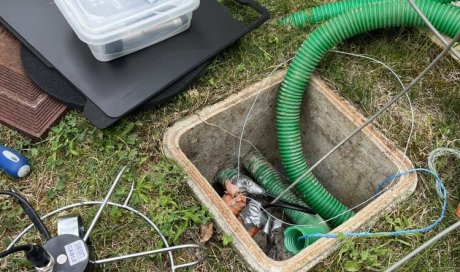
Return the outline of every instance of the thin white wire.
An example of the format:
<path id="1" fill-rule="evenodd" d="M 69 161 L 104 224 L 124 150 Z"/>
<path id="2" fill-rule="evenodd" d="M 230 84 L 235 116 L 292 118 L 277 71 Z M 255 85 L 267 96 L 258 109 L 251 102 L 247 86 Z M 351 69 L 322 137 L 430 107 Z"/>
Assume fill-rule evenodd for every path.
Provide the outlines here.
<path id="1" fill-rule="evenodd" d="M 456 142 L 460 142 L 460 139 L 454 139 L 454 140 L 447 145 L 447 146 L 451 145 L 455 145 Z"/>
<path id="2" fill-rule="evenodd" d="M 460 150 L 451 148 L 437 148 L 429 153 L 428 162 L 428 168 L 431 170 L 436 174 L 438 174 L 438 172 L 435 166 L 435 162 L 439 157 L 449 155 L 453 155 L 460 159 Z M 439 185 L 439 184 L 436 183 L 435 187 L 438 193 L 438 195 L 442 196 L 442 191 Z"/>
<path id="3" fill-rule="evenodd" d="M 239 142 L 237 158 L 237 170 L 238 168 L 237 180 L 239 180 L 240 176 L 240 164 L 241 150 L 243 139 L 244 134 L 246 126 L 253 109 L 262 89 L 264 88 L 267 82 L 267 80 L 271 79 L 272 74 L 275 72 L 281 67 L 294 58 L 289 58 L 278 65 L 274 68 L 266 78 L 262 81 L 258 91 L 244 121 L 242 127 L 241 133 L 239 138 Z"/>
<path id="4" fill-rule="evenodd" d="M 401 170 L 401 168 L 404 163 L 405 157 L 407 154 L 408 149 L 410 145 L 411 139 L 414 131 L 415 125 L 415 116 L 413 106 L 410 97 L 408 93 L 406 93 L 406 97 L 408 102 L 411 114 L 411 127 L 410 131 L 404 150 L 402 159 L 398 168 L 398 174 Z M 380 64 L 389 70 L 395 77 L 403 88 L 404 88 L 404 84 L 399 76 L 391 67 L 384 63 L 378 60 L 368 56 L 364 55 L 346 52 L 334 50 L 329 50 L 332 52 L 362 58 L 370 60 L 376 63 Z"/>
<path id="5" fill-rule="evenodd" d="M 435 162 L 438 158 L 439 157 L 447 155 L 453 155 L 460 159 L 460 150 L 451 148 L 438 148 L 430 152 L 428 159 L 428 165 L 429 169 L 433 171 L 434 173 L 438 174 L 438 172 L 435 166 Z"/>
<path id="6" fill-rule="evenodd" d="M 265 83 L 277 69 L 292 59 L 291 58 L 278 65 L 261 84 L 262 86 L 258 91 L 256 96 L 249 111 L 243 124 L 239 145 L 237 163 L 238 176 L 237 177 L 239 180 L 240 170 L 240 162 L 242 139 L 244 135 L 244 130 L 253 109 L 260 93 Z M 405 147 L 401 161 L 398 168 L 398 174 L 401 170 L 401 168 L 404 163 L 408 149 L 409 148 L 415 125 L 415 116 L 413 106 L 410 97 L 406 92 L 411 114 L 411 127 L 410 131 Z M 389 70 L 395 77 L 404 89 L 404 84 L 399 76 L 391 67 L 384 63 L 378 60 L 368 56 L 364 55 L 334 50 L 329 50 L 332 52 L 367 59 L 379 64 L 380 64 Z M 391 181 L 389 185 L 379 192 L 366 200 L 351 208 L 333 217 L 318 223 L 326 223 L 348 212 L 356 209 L 366 204 L 391 188 L 396 178 Z M 262 207 L 261 208 L 268 216 L 281 222 L 286 225 L 293 226 L 311 227 L 316 226 L 311 224 L 307 225 L 301 225 L 289 223 L 280 219 L 273 215 Z M 253 198 L 248 197 L 249 200 Z"/>

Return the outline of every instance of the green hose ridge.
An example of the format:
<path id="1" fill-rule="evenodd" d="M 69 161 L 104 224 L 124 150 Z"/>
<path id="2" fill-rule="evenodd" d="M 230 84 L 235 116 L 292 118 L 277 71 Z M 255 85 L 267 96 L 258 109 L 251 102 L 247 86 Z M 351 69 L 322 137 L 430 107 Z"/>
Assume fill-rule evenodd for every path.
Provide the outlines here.
<path id="1" fill-rule="evenodd" d="M 319 62 L 328 50 L 337 44 L 357 35 L 377 29 L 392 27 L 425 27 L 423 22 L 406 0 L 399 0 L 366 5 L 341 14 L 324 23 L 309 35 L 296 54 L 288 70 L 277 97 L 276 116 L 276 125 L 279 150 L 282 163 L 289 179 L 295 181 L 309 169 L 303 155 L 299 122 L 302 99 L 310 80 L 311 76 Z M 322 217 L 330 221 L 333 226 L 338 226 L 354 215 L 349 210 L 329 193 L 324 189 L 311 172 L 296 185 L 297 192 L 301 195 L 302 199 Z M 449 37 L 453 37 L 460 29 L 460 10 L 451 5 L 445 5 L 429 1 L 417 0 L 417 5 L 438 30 Z"/>
<path id="2" fill-rule="evenodd" d="M 275 168 L 263 157 L 258 153 L 254 152 L 250 152 L 243 158 L 242 162 L 244 166 L 249 172 L 258 184 L 263 187 L 266 191 L 272 195 L 276 196 L 280 194 L 283 190 L 285 190 L 288 186 L 283 180 Z M 292 192 L 288 192 L 282 196 L 281 200 L 302 206 L 306 206 L 305 202 L 299 197 Z"/>
<path id="3" fill-rule="evenodd" d="M 280 19 L 280 23 L 284 25 L 290 24 L 300 28 L 327 20 L 345 12 L 365 5 L 372 4 L 377 4 L 385 2 L 390 2 L 401 1 L 399 0 L 345 0 L 343 1 L 330 3 L 308 9 L 303 10 L 284 17 Z M 454 2 L 454 0 L 431 0 L 431 1 L 444 4 Z"/>
<path id="4" fill-rule="evenodd" d="M 217 177 L 217 182 L 224 187 L 225 187 L 225 180 L 229 179 L 231 180 L 238 175 L 238 170 L 234 168 L 225 168 L 218 172 Z"/>
<path id="5" fill-rule="evenodd" d="M 250 152 L 244 157 L 242 162 L 245 167 L 251 174 L 259 185 L 263 187 L 266 191 L 272 195 L 278 195 L 288 187 L 274 167 L 261 155 L 255 152 Z M 328 233 L 330 230 L 328 226 L 318 214 L 313 215 L 290 209 L 284 209 L 284 213 L 296 224 L 301 225 L 309 225 L 307 226 L 296 226 L 303 234 L 324 233 Z M 282 196 L 281 200 L 302 206 L 306 206 L 305 202 L 298 196 L 291 192 L 288 192 Z M 319 238 L 312 238 L 295 244 L 299 246 L 285 246 L 288 251 L 292 253 L 297 253 L 300 248 L 299 244 L 301 244 L 303 248 L 315 242 Z M 289 241 L 284 241 L 289 245 L 293 243 L 290 242 L 292 239 L 288 238 Z"/>
<path id="6" fill-rule="evenodd" d="M 306 235 L 321 232 L 314 227 L 307 228 L 299 226 L 290 226 L 284 230 L 284 246 L 287 251 L 291 253 L 296 254 L 309 245 L 319 239 L 315 238 L 309 237 L 299 240 L 299 237 Z"/>

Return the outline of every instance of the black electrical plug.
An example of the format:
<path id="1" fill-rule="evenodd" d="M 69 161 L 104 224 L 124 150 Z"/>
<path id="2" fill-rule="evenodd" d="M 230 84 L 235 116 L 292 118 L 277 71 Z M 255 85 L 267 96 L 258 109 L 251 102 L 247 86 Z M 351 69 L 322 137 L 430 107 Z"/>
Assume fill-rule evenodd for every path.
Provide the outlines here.
<path id="1" fill-rule="evenodd" d="M 25 253 L 26 257 L 34 266 L 36 271 L 43 272 L 53 271 L 53 268 L 55 263 L 53 258 L 50 253 L 46 250 L 40 245 L 26 244 L 28 245 L 21 245 L 7 250 L 0 253 L 0 259 L 8 256 L 17 252 L 23 251 Z"/>
<path id="2" fill-rule="evenodd" d="M 49 253 L 40 245 L 31 245 L 29 250 L 25 251 L 26 255 L 26 258 L 32 263 L 35 268 L 41 268 L 50 267 L 54 261 Z"/>

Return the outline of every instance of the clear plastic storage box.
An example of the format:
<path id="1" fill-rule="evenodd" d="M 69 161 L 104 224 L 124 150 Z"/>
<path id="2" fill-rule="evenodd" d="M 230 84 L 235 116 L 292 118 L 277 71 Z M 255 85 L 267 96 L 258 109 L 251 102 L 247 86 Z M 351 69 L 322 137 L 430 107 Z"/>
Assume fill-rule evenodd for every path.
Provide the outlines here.
<path id="1" fill-rule="evenodd" d="M 200 4 L 200 0 L 55 0 L 56 4 L 79 38 L 89 46 L 94 56 L 101 61 L 108 61 L 131 53 L 159 42 L 175 35 L 189 28 L 193 12 Z"/>

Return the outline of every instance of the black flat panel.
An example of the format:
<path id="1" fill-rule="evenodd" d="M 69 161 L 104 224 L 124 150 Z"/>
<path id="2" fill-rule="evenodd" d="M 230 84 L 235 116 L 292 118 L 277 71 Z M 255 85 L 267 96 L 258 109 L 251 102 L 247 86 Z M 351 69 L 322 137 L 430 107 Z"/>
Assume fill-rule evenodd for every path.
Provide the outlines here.
<path id="1" fill-rule="evenodd" d="M 0 0 L 0 20 L 11 31 L 47 66 L 55 69 L 88 100 L 84 110 L 88 118 L 92 121 L 91 112 L 97 109 L 108 118 L 117 119 L 121 117 L 160 93 L 178 80 L 194 70 L 225 48 L 268 19 L 268 15 L 264 9 L 252 1 L 237 1 L 249 5 L 261 13 L 261 17 L 255 22 L 249 25 L 245 25 L 231 17 L 226 7 L 213 0 L 202 0 L 199 8 L 194 13 L 190 29 L 176 36 L 150 47 L 124 57 L 108 62 L 99 62 L 92 55 L 87 45 L 79 40 L 52 0 Z"/>
<path id="2" fill-rule="evenodd" d="M 105 128 L 113 124 L 121 118 L 112 118 L 108 116 L 95 105 L 91 101 L 87 101 L 86 97 L 63 77 L 56 69 L 49 67 L 45 64 L 34 54 L 27 48 L 27 47 L 21 46 L 21 60 L 28 77 L 50 96 L 56 99 L 70 107 L 76 109 L 81 110 L 85 109 L 86 116 L 97 128 Z M 171 85 L 152 97 L 140 107 L 147 108 L 162 104 L 176 95 L 185 90 L 196 80 L 209 64 L 211 61 L 207 61 L 182 77 L 173 82 Z"/>

